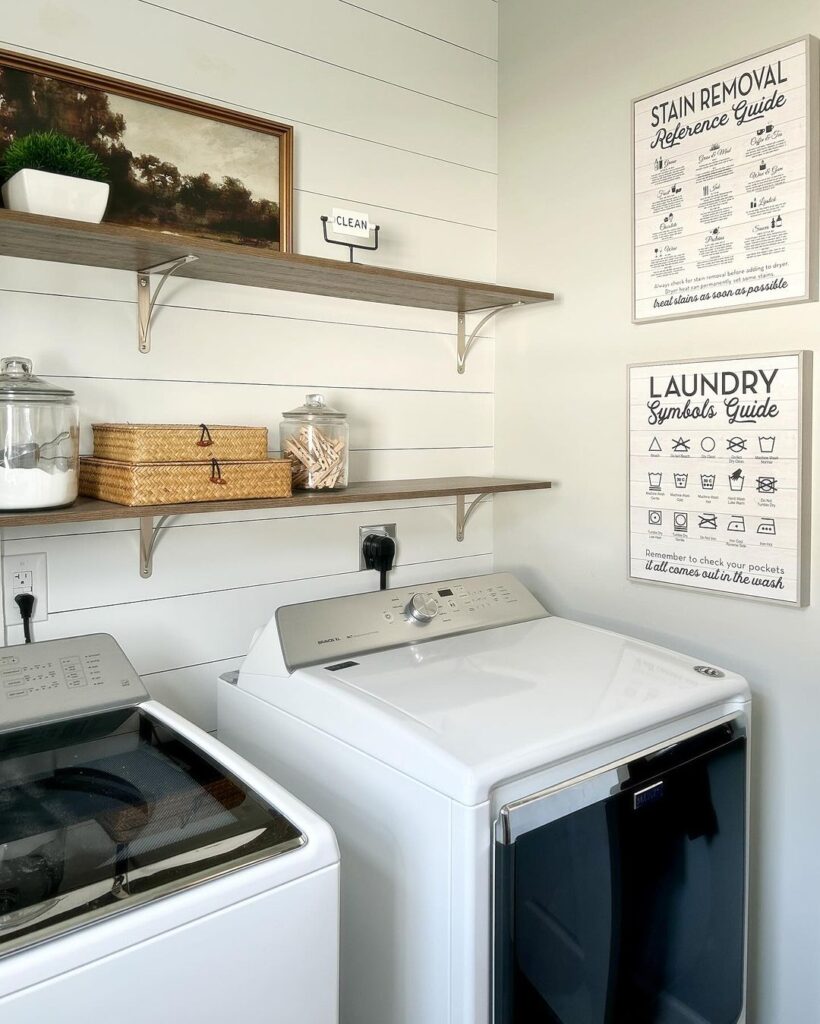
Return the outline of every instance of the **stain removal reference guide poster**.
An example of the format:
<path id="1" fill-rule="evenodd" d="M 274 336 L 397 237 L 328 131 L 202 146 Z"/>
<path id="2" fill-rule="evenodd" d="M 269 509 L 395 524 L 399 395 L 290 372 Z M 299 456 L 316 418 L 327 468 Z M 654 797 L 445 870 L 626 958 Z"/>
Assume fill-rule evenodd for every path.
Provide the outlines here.
<path id="1" fill-rule="evenodd" d="M 817 129 L 814 107 L 817 67 L 815 38 L 807 37 L 635 101 L 633 108 L 634 153 L 633 180 L 633 318 L 635 323 L 761 305 L 816 299 L 810 229 L 814 191 L 811 167 Z"/>
<path id="2" fill-rule="evenodd" d="M 808 426 L 804 421 L 808 406 L 809 353 L 735 357 L 631 366 L 629 372 L 630 578 L 793 604 L 804 604 L 808 593 L 808 559 L 802 555 L 801 538 L 808 511 L 809 484 L 803 473 L 808 471 Z"/>

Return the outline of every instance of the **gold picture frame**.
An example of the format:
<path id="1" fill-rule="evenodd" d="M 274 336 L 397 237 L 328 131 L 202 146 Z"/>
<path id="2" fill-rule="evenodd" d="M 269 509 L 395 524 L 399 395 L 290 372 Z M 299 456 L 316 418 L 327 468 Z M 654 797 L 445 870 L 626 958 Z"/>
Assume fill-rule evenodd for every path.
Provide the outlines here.
<path id="1" fill-rule="evenodd" d="M 284 252 L 293 252 L 293 126 L 123 80 L 0 49 L 0 152 L 14 138 L 33 131 L 54 130 L 88 143 L 101 159 L 111 176 L 111 194 L 104 221 Z"/>

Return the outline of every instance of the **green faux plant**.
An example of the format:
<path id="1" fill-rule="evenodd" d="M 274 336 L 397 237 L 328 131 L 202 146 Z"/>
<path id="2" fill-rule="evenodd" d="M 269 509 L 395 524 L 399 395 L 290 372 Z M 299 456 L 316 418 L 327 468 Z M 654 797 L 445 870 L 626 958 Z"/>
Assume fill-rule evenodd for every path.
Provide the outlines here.
<path id="1" fill-rule="evenodd" d="M 0 163 L 0 175 L 5 182 L 20 170 L 27 169 L 37 170 L 104 183 L 108 177 L 106 168 L 93 151 L 85 144 L 65 135 L 52 131 L 33 133 L 16 139 L 7 146 Z"/>

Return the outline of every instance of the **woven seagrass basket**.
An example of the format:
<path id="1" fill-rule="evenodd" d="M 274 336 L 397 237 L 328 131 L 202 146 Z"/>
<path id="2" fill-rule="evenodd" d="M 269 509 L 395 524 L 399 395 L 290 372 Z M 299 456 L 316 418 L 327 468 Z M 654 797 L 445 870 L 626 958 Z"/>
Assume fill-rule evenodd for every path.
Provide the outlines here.
<path id="1" fill-rule="evenodd" d="M 209 462 L 215 458 L 221 462 L 236 461 L 261 461 L 267 458 L 268 433 L 266 428 L 216 425 L 99 423 L 92 425 L 95 458 L 137 464 L 183 462 Z"/>
<path id="2" fill-rule="evenodd" d="M 80 494 L 98 499 L 129 506 L 175 504 L 242 499 L 282 498 L 291 496 L 291 464 L 289 460 L 268 460 L 250 462 L 212 461 L 208 464 L 185 462 L 137 465 L 94 458 L 81 458 L 80 463 Z"/>

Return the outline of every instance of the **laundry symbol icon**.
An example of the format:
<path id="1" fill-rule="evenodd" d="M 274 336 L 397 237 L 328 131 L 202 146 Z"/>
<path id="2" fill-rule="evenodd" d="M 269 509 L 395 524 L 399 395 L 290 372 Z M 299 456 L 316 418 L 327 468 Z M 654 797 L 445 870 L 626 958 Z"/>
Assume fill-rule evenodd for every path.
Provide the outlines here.
<path id="1" fill-rule="evenodd" d="M 661 491 L 662 473 L 656 472 L 657 473 L 648 472 L 649 488 L 652 491 Z"/>
<path id="2" fill-rule="evenodd" d="M 729 475 L 730 490 L 734 492 L 738 492 L 743 490 L 745 479 L 740 468 L 739 468 Z"/>
<path id="3" fill-rule="evenodd" d="M 684 512 L 674 512 L 674 532 L 688 532 L 688 513 Z"/>
<path id="4" fill-rule="evenodd" d="M 716 474 L 701 474 L 700 478 L 702 490 L 713 490 L 715 485 L 716 478 Z"/>
<path id="5" fill-rule="evenodd" d="M 757 533 L 763 535 L 774 536 L 776 533 L 775 520 L 771 518 L 763 518 L 757 528 Z"/>
<path id="6" fill-rule="evenodd" d="M 714 451 L 716 446 L 716 443 L 714 438 L 710 436 L 706 436 L 701 440 L 700 444 L 703 451 L 707 453 L 710 453 Z"/>
<path id="7" fill-rule="evenodd" d="M 745 518 L 742 516 L 733 516 L 727 524 L 727 530 L 730 532 L 745 532 Z"/>
<path id="8" fill-rule="evenodd" d="M 648 522 L 649 526 L 660 527 L 662 524 L 662 511 L 653 509 L 648 510 Z"/>
<path id="9" fill-rule="evenodd" d="M 717 530 L 717 513 L 699 513 L 699 527 L 702 529 L 706 529 Z"/>
<path id="10" fill-rule="evenodd" d="M 759 436 L 758 439 L 759 446 L 761 454 L 770 454 L 774 451 L 776 440 L 775 436 Z"/>
<path id="11" fill-rule="evenodd" d="M 662 451 L 662 448 L 658 438 L 654 436 L 649 446 L 649 452 L 658 452 Z"/>
<path id="12" fill-rule="evenodd" d="M 727 449 L 730 451 L 735 453 L 745 451 L 747 447 L 747 440 L 738 436 L 728 439 L 727 444 Z"/>
<path id="13" fill-rule="evenodd" d="M 688 452 L 690 449 L 690 440 L 681 438 L 673 439 L 673 452 Z"/>
<path id="14" fill-rule="evenodd" d="M 688 474 L 684 473 L 673 473 L 674 484 L 677 489 L 685 489 L 687 485 L 688 479 Z"/>
<path id="15" fill-rule="evenodd" d="M 769 476 L 762 476 L 757 478 L 756 484 L 756 488 L 759 493 L 768 494 L 776 493 L 776 485 L 777 481 L 775 477 Z"/>

